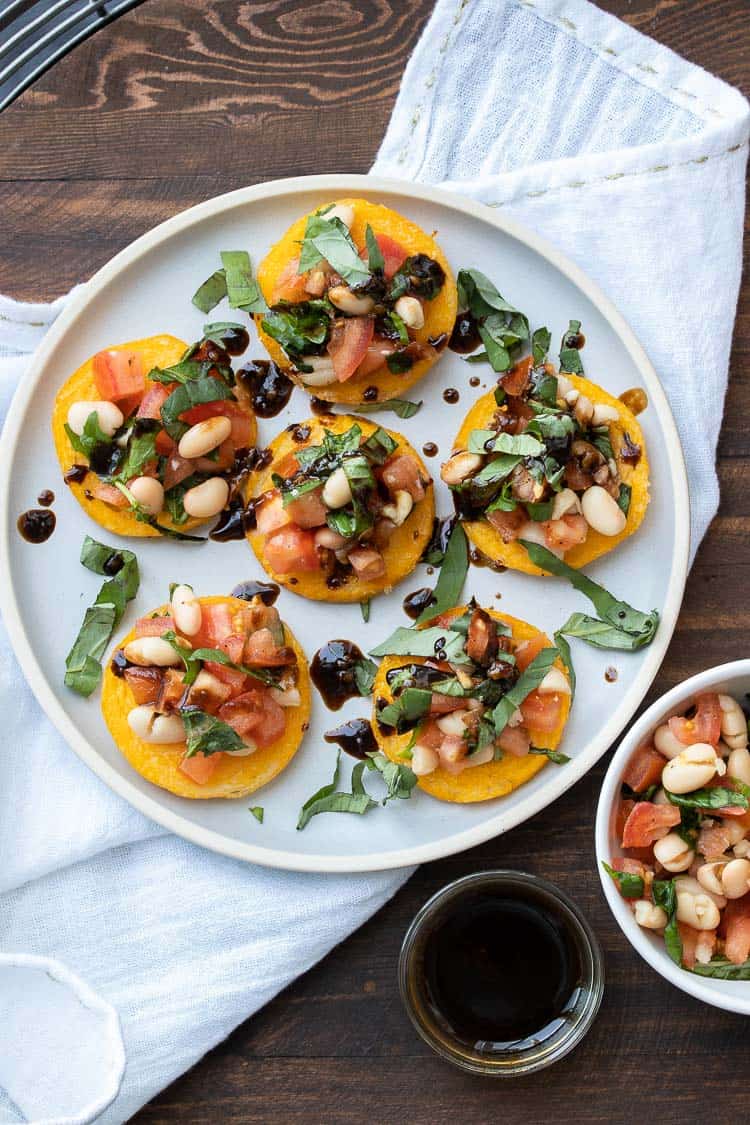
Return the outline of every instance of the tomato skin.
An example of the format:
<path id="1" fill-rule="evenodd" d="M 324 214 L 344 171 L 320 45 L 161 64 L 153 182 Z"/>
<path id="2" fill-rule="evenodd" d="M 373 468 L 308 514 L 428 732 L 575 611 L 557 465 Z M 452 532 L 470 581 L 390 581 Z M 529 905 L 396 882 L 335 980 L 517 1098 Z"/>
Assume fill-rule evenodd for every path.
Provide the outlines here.
<path id="1" fill-rule="evenodd" d="M 197 405 L 182 413 L 179 417 L 190 426 L 212 417 L 224 416 L 229 418 L 232 427 L 230 437 L 236 448 L 245 448 L 251 444 L 252 436 L 252 423 L 251 418 L 247 411 L 237 404 L 229 400 L 221 400 Z"/>
<path id="2" fill-rule="evenodd" d="M 384 260 L 384 276 L 389 281 L 407 258 L 407 253 L 399 243 L 386 234 L 376 234 L 375 238 Z M 368 255 L 366 245 L 360 252 L 360 257 L 367 261 Z"/>
<path id="3" fill-rule="evenodd" d="M 530 355 L 522 359 L 511 368 L 509 372 L 500 379 L 500 384 L 507 394 L 516 397 L 521 396 L 530 381 L 530 373 L 533 366 L 533 356 Z"/>
<path id="4" fill-rule="evenodd" d="M 145 667 L 133 667 L 124 668 L 123 675 L 130 688 L 137 705 L 155 703 L 159 696 L 163 679 L 163 676 L 160 669 Z"/>
<path id="5" fill-rule="evenodd" d="M 213 604 L 202 604 L 201 625 L 200 630 L 192 642 L 194 648 L 220 648 L 223 640 L 234 632 L 231 607 L 225 603 L 220 602 Z"/>
<path id="6" fill-rule="evenodd" d="M 283 734 L 286 727 L 286 717 L 283 708 L 272 699 L 268 691 L 261 689 L 250 689 L 219 708 L 218 716 L 235 729 L 241 738 L 250 738 L 260 746 L 268 746 L 277 741 Z"/>
<path id="7" fill-rule="evenodd" d="M 416 503 L 425 497 L 425 488 L 421 478 L 420 467 L 413 457 L 405 453 L 401 454 L 397 453 L 384 463 L 378 474 L 380 478 L 393 495 L 398 490 L 407 491 Z"/>
<path id="8" fill-rule="evenodd" d="M 97 479 L 90 487 L 90 490 L 94 499 L 98 499 L 112 507 L 119 509 L 123 509 L 129 506 L 129 502 L 120 490 Z"/>
<path id="9" fill-rule="evenodd" d="M 176 385 L 167 386 L 160 383 L 151 383 L 140 402 L 136 417 L 145 418 L 161 421 L 161 407 L 169 396 Z"/>
<path id="10" fill-rule="evenodd" d="M 288 574 L 297 571 L 314 571 L 319 569 L 319 558 L 315 544 L 314 533 L 310 530 L 304 530 L 291 524 L 275 531 L 267 537 L 264 548 L 265 557 L 269 566 L 279 574 Z"/>
<path id="11" fill-rule="evenodd" d="M 136 622 L 135 627 L 135 631 L 136 637 L 151 636 L 161 636 L 164 632 L 176 629 L 175 628 L 174 620 L 171 614 L 162 616 L 147 616 L 139 618 Z"/>
<path id="12" fill-rule="evenodd" d="M 681 716 L 673 716 L 668 721 L 669 728 L 673 735 L 684 745 L 691 745 L 697 743 L 707 743 L 716 747 L 720 739 L 721 727 L 721 710 L 718 693 L 705 693 L 697 696 L 695 700 L 696 714 L 692 719 L 687 719 Z"/>
<path id="13" fill-rule="evenodd" d="M 224 753 L 219 751 L 208 755 L 199 752 L 192 756 L 183 758 L 179 764 L 179 769 L 197 784 L 202 785 L 207 783 L 213 775 L 218 765 L 220 760 L 224 758 Z"/>
<path id="14" fill-rule="evenodd" d="M 743 964 L 750 956 L 750 893 L 740 898 L 729 900 L 722 916 L 722 924 L 725 940 L 725 952 L 728 960 L 735 964 Z"/>
<path id="15" fill-rule="evenodd" d="M 243 662 L 249 666 L 258 667 L 280 667 L 288 663 L 289 652 L 282 646 L 278 646 L 269 628 L 261 628 L 251 634 L 244 643 Z"/>
<path id="16" fill-rule="evenodd" d="M 322 499 L 322 487 L 313 491 L 307 492 L 287 505 L 286 512 L 293 523 L 302 528 L 313 528 L 323 526 L 326 521 L 327 510 Z"/>
<path id="17" fill-rule="evenodd" d="M 539 633 L 528 639 L 520 643 L 514 650 L 514 655 L 518 669 L 522 672 L 531 664 L 536 657 L 544 648 L 549 647 L 549 642 L 543 634 Z"/>
<path id="18" fill-rule="evenodd" d="M 307 300 L 310 296 L 305 287 L 308 275 L 298 273 L 299 257 L 293 257 L 286 265 L 279 276 L 272 294 L 271 306 L 283 300 L 294 303 Z"/>
<path id="19" fill-rule="evenodd" d="M 93 367 L 94 381 L 101 398 L 120 404 L 127 403 L 131 409 L 126 411 L 121 404 L 122 413 L 127 414 L 139 404 L 145 390 L 145 378 L 141 353 L 126 349 L 100 351 L 93 357 Z"/>
<path id="20" fill-rule="evenodd" d="M 338 320 L 334 324 L 328 346 L 328 353 L 332 361 L 334 372 L 339 382 L 345 382 L 353 375 L 364 358 L 372 341 L 374 330 L 374 320 L 370 317 L 353 317 L 346 319 Z"/>
<path id="21" fill-rule="evenodd" d="M 515 757 L 524 757 L 529 754 L 530 742 L 529 735 L 523 727 L 506 727 L 496 741 L 501 750 L 510 754 Z"/>
<path id="22" fill-rule="evenodd" d="M 681 817 L 680 810 L 672 805 L 656 805 L 644 800 L 635 804 L 628 817 L 623 830 L 622 843 L 623 848 L 637 848 L 646 847 L 667 834 L 671 828 L 680 823 Z"/>
<path id="23" fill-rule="evenodd" d="M 192 475 L 195 470 L 195 466 L 191 461 L 181 457 L 176 451 L 172 455 L 168 455 L 167 461 L 164 473 L 164 479 L 163 484 L 165 491 L 167 491 Z M 157 436 L 157 450 L 159 446 L 159 438 L 168 436 L 163 431 Z"/>
<path id="24" fill-rule="evenodd" d="M 666 763 L 665 759 L 650 743 L 640 746 L 626 766 L 622 780 L 633 792 L 643 793 L 653 785 L 660 783 L 662 772 Z"/>
<path id="25" fill-rule="evenodd" d="M 511 511 L 495 510 L 487 513 L 487 520 L 490 524 L 500 535 L 504 543 L 512 542 L 519 537 L 521 529 L 527 522 L 527 515 L 520 506 Z"/>
<path id="26" fill-rule="evenodd" d="M 389 355 L 393 354 L 397 349 L 397 344 L 392 341 L 385 340 L 378 337 L 374 339 L 356 370 L 357 378 L 363 378 L 369 376 L 383 367 Z"/>
<path id="27" fill-rule="evenodd" d="M 562 707 L 562 697 L 557 693 L 542 693 L 536 690 L 528 695 L 521 705 L 520 709 L 526 726 L 537 731 L 549 733 L 557 729 L 560 722 Z"/>
<path id="28" fill-rule="evenodd" d="M 292 521 L 287 509 L 284 507 L 281 495 L 278 490 L 274 490 L 263 503 L 256 508 L 255 513 L 257 530 L 261 535 L 269 536 L 278 530 L 290 525 Z"/>

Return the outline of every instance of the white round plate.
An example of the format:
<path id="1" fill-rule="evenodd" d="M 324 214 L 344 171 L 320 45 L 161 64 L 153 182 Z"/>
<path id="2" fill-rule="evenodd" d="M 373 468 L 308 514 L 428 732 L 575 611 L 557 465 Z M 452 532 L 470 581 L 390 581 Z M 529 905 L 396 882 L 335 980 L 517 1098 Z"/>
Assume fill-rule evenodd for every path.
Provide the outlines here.
<path id="1" fill-rule="evenodd" d="M 671 636 L 682 597 L 688 558 L 688 493 L 679 440 L 665 396 L 649 360 L 620 315 L 582 272 L 540 239 L 486 207 L 434 189 L 362 176 L 334 175 L 272 182 L 223 195 L 180 214 L 134 242 L 94 276 L 53 325 L 11 407 L 1 444 L 0 529 L 1 605 L 18 659 L 40 703 L 75 752 L 115 791 L 156 822 L 205 847 L 242 859 L 290 869 L 340 872 L 398 867 L 458 852 L 510 829 L 555 800 L 597 761 L 630 719 L 656 673 Z M 639 608 L 660 610 L 662 622 L 652 646 L 635 654 L 605 653 L 574 641 L 578 693 L 562 747 L 573 759 L 565 766 L 547 765 L 537 777 L 507 798 L 471 805 L 444 804 L 422 793 L 361 816 L 321 814 L 300 833 L 294 828 L 301 803 L 332 777 L 335 751 L 321 736 L 345 717 L 368 713 L 369 700 L 354 700 L 332 715 L 316 697 L 311 728 L 292 765 L 250 801 L 186 801 L 152 786 L 132 770 L 113 743 L 101 716 L 97 695 L 85 701 L 63 687 L 64 657 L 101 582 L 77 562 L 83 535 L 136 548 L 143 578 L 137 600 L 129 606 L 125 625 L 165 599 L 169 581 L 190 581 L 201 595 L 227 593 L 241 580 L 265 577 L 245 543 L 191 545 L 165 540 L 117 540 L 88 519 L 63 484 L 50 435 L 50 417 L 57 387 L 87 356 L 112 344 L 166 331 L 189 341 L 200 337 L 204 320 L 238 319 L 224 307 L 203 318 L 189 300 L 200 282 L 218 266 L 220 249 L 247 248 L 256 264 L 295 218 L 327 200 L 360 194 L 401 211 L 437 237 L 454 268 L 479 267 L 536 326 L 547 324 L 556 346 L 571 316 L 584 324 L 586 372 L 616 395 L 635 384 L 646 387 L 650 404 L 642 419 L 652 471 L 652 501 L 640 532 L 590 568 L 590 575 Z M 436 474 L 468 407 L 492 382 L 489 367 L 468 365 L 458 356 L 448 353 L 408 397 L 425 399 L 421 412 L 404 422 L 390 414 L 375 415 L 382 424 L 402 431 L 418 449 L 428 440 L 439 442 L 440 456 L 429 462 Z M 365 652 L 407 619 L 400 608 L 404 595 L 429 581 L 422 566 L 389 596 L 376 599 L 366 626 L 357 606 L 334 608 L 283 592 L 277 605 L 310 657 L 326 638 L 354 639 Z M 573 612 L 590 606 L 564 582 L 471 567 L 465 593 L 552 632 Z M 45 487 L 56 492 L 57 531 L 45 545 L 27 545 L 16 531 L 16 518 Z M 284 427 L 310 415 L 306 395 L 296 389 L 287 409 L 275 419 L 259 422 L 262 444 Z M 436 502 L 442 515 L 452 510 L 447 491 L 438 480 Z M 447 406 L 441 393 L 449 386 L 460 389 L 460 403 Z M 262 827 L 248 812 L 249 802 L 266 808 Z M 618 669 L 616 683 L 604 680 L 608 664 Z M 253 336 L 246 358 L 262 354 Z M 472 390 L 468 377 L 479 374 L 483 385 Z M 341 779 L 348 784 L 348 758 Z"/>

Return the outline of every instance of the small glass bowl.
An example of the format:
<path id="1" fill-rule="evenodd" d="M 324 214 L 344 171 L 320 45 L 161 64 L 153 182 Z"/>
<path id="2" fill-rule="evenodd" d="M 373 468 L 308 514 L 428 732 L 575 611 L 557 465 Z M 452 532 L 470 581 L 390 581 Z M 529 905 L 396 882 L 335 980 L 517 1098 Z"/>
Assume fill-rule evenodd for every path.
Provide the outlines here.
<path id="1" fill-rule="evenodd" d="M 556 1062 L 574 1049 L 587 1033 L 598 1012 L 604 990 L 604 972 L 601 951 L 593 931 L 574 903 L 553 884 L 537 876 L 508 870 L 497 870 L 463 877 L 440 890 L 418 912 L 405 935 L 399 959 L 399 988 L 407 1013 L 420 1036 L 442 1057 L 465 1071 L 496 1077 L 512 1077 L 540 1070 Z M 428 938 L 447 909 L 454 909 L 459 898 L 470 899 L 484 891 L 514 893 L 547 908 L 561 918 L 577 950 L 581 968 L 581 975 L 569 1006 L 548 1028 L 544 1037 L 530 1036 L 519 1043 L 484 1052 L 458 1039 L 430 1002 L 424 975 L 424 952 Z"/>

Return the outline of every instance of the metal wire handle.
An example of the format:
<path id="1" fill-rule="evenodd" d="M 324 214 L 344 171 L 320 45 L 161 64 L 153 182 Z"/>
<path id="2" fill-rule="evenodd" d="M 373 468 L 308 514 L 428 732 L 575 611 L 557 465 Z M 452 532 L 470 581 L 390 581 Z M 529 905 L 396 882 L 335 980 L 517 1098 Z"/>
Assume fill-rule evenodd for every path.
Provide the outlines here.
<path id="1" fill-rule="evenodd" d="M 0 112 L 43 73 L 77 44 L 125 12 L 143 2 L 143 0 L 8 0 L 4 3 L 0 0 Z"/>

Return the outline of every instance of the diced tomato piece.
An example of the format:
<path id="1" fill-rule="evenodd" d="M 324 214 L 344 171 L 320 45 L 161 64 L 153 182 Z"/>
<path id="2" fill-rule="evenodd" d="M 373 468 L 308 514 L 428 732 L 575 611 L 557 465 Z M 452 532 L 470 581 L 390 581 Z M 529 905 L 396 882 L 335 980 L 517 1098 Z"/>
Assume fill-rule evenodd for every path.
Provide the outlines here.
<path id="1" fill-rule="evenodd" d="M 176 444 L 164 430 L 160 430 L 156 435 L 155 442 L 155 448 L 157 453 L 163 456 L 168 457 L 176 453 Z"/>
<path id="2" fill-rule="evenodd" d="M 129 502 L 120 490 L 111 485 L 105 484 L 97 479 L 90 487 L 90 491 L 95 499 L 100 500 L 112 507 L 119 509 L 125 508 L 129 506 Z"/>
<path id="3" fill-rule="evenodd" d="M 244 643 L 244 663 L 252 667 L 280 667 L 290 663 L 290 650 L 285 646 L 277 644 L 270 629 L 266 628 L 261 628 L 250 635 Z"/>
<path id="4" fill-rule="evenodd" d="M 529 666 L 540 652 L 545 648 L 550 647 L 550 643 L 543 633 L 538 633 L 528 639 L 522 642 L 514 649 L 514 655 L 518 669 L 522 672 Z"/>
<path id="5" fill-rule="evenodd" d="M 320 564 L 313 531 L 301 529 L 291 524 L 275 531 L 266 539 L 264 553 L 268 565 L 279 574 L 288 574 L 297 571 L 317 571 Z"/>
<path id="6" fill-rule="evenodd" d="M 550 549 L 565 552 L 586 541 L 589 526 L 584 516 L 577 514 L 569 514 L 557 519 L 543 522 L 545 541 Z"/>
<path id="7" fill-rule="evenodd" d="M 272 294 L 271 305 L 277 304 L 280 300 L 295 303 L 307 300 L 310 296 L 305 287 L 308 275 L 298 273 L 299 257 L 297 256 L 290 260 L 281 272 L 278 278 Z"/>
<path id="8" fill-rule="evenodd" d="M 529 753 L 530 745 L 530 739 L 528 734 L 524 727 L 520 726 L 514 727 L 506 726 L 497 739 L 497 743 L 501 750 L 510 754 L 515 757 L 524 757 Z"/>
<path id="9" fill-rule="evenodd" d="M 731 836 L 729 830 L 720 823 L 706 825 L 700 829 L 697 842 L 697 849 L 708 861 L 718 859 L 724 855 L 730 845 Z"/>
<path id="10" fill-rule="evenodd" d="M 648 869 L 642 862 L 628 857 L 616 857 L 612 859 L 611 864 L 614 870 L 631 874 L 635 874 L 645 878 Z"/>
<path id="11" fill-rule="evenodd" d="M 215 714 L 220 706 L 232 696 L 232 686 L 217 679 L 207 682 L 199 676 L 193 685 L 188 690 L 187 705 L 196 707 L 208 713 Z"/>
<path id="12" fill-rule="evenodd" d="M 624 828 L 630 814 L 635 806 L 636 802 L 631 799 L 620 800 L 617 810 L 615 822 L 615 832 L 617 837 L 621 840 L 624 830 Z"/>
<path id="13" fill-rule="evenodd" d="M 556 730 L 560 723 L 563 703 L 562 696 L 557 693 L 542 693 L 536 690 L 531 692 L 521 704 L 520 709 L 526 726 L 536 731 L 548 733 Z"/>
<path id="14" fill-rule="evenodd" d="M 216 752 L 208 755 L 198 752 L 192 756 L 183 758 L 179 765 L 179 769 L 198 785 L 206 784 L 214 774 L 220 762 L 225 756 L 223 752 Z"/>
<path id="15" fill-rule="evenodd" d="M 163 483 L 165 491 L 174 487 L 193 474 L 195 470 L 195 466 L 193 462 L 180 456 L 176 451 L 168 457 L 165 469 Z"/>
<path id="16" fill-rule="evenodd" d="M 223 602 L 211 604 L 202 604 L 201 628 L 193 643 L 193 647 L 203 647 L 218 648 L 222 640 L 234 632 L 231 606 Z"/>
<path id="17" fill-rule="evenodd" d="M 145 378 L 141 353 L 125 349 L 100 351 L 93 357 L 93 371 L 95 385 L 101 398 L 120 404 L 128 399 L 131 410 L 140 402 L 145 390 Z M 121 406 L 123 413 L 130 413 Z"/>
<path id="18" fill-rule="evenodd" d="M 691 720 L 680 716 L 673 716 L 668 722 L 670 730 L 677 739 L 685 745 L 691 745 L 697 743 L 709 743 L 715 747 L 719 743 L 721 728 L 721 710 L 718 693 L 707 693 L 697 696 L 695 701 L 696 713 Z"/>
<path id="19" fill-rule="evenodd" d="M 639 793 L 645 792 L 652 785 L 660 783 L 662 772 L 666 763 L 665 758 L 649 743 L 639 747 L 629 761 L 623 774 L 622 780 L 633 791 Z"/>
<path id="20" fill-rule="evenodd" d="M 367 377 L 383 367 L 388 357 L 396 351 L 398 346 L 395 342 L 386 340 L 376 337 L 368 348 L 366 353 L 356 370 L 357 377 Z"/>
<path id="21" fill-rule="evenodd" d="M 135 633 L 137 637 L 148 636 L 161 636 L 165 632 L 171 630 L 175 630 L 175 624 L 172 616 L 169 614 L 161 616 L 145 616 L 138 619 L 135 625 Z"/>
<path id="22" fill-rule="evenodd" d="M 455 766 L 466 756 L 467 750 L 467 743 L 461 735 L 443 735 L 442 741 L 439 748 L 439 754 L 441 765 L 449 770 L 449 772 L 459 772 L 457 771 L 451 771 L 451 766 Z"/>
<path id="23" fill-rule="evenodd" d="M 437 692 L 431 693 L 430 714 L 446 714 L 456 710 L 461 710 L 465 705 L 465 701 L 454 696 L 445 695 Z"/>
<path id="24" fill-rule="evenodd" d="M 234 466 L 236 452 L 234 441 L 230 438 L 218 445 L 215 457 L 200 457 L 195 459 L 195 469 L 200 472 L 215 474 L 226 470 Z"/>
<path id="25" fill-rule="evenodd" d="M 298 458 L 292 453 L 288 453 L 274 464 L 274 469 L 277 474 L 287 480 L 296 474 L 301 467 Z"/>
<path id="26" fill-rule="evenodd" d="M 247 683 L 247 676 L 240 671 L 212 661 L 205 661 L 204 666 L 205 670 L 209 672 L 217 678 L 221 682 L 229 686 L 233 695 L 237 695 L 244 691 Z"/>
<path id="27" fill-rule="evenodd" d="M 172 392 L 174 385 L 169 386 L 156 382 L 151 382 L 140 402 L 136 417 L 141 418 L 146 418 L 161 421 L 161 407 Z"/>
<path id="28" fill-rule="evenodd" d="M 529 355 L 518 362 L 499 380 L 500 384 L 507 394 L 513 396 L 521 396 L 528 385 L 530 381 L 530 375 L 533 364 L 533 356 Z"/>
<path id="29" fill-rule="evenodd" d="M 230 437 L 236 448 L 243 448 L 251 445 L 252 431 L 252 420 L 248 411 L 238 404 L 229 400 L 221 400 L 199 404 L 180 414 L 180 418 L 191 426 L 212 417 L 224 416 L 229 418 L 232 426 Z"/>
<path id="30" fill-rule="evenodd" d="M 390 280 L 408 256 L 403 247 L 388 235 L 377 233 L 375 237 L 384 260 L 384 274 L 386 279 Z M 360 257 L 367 261 L 368 251 L 366 245 L 360 252 Z"/>
<path id="31" fill-rule="evenodd" d="M 358 578 L 363 581 L 373 581 L 382 577 L 386 573 L 385 560 L 380 551 L 373 547 L 358 547 L 349 552 L 348 558 Z"/>
<path id="32" fill-rule="evenodd" d="M 268 746 L 278 740 L 284 733 L 286 726 L 286 716 L 283 708 L 272 698 L 267 690 L 259 689 L 252 689 L 225 704 L 219 709 L 218 716 L 230 725 L 244 738 L 250 737 L 260 746 Z"/>
<path id="33" fill-rule="evenodd" d="M 322 487 L 305 493 L 287 505 L 286 511 L 292 522 L 301 528 L 316 528 L 326 523 L 327 510 L 322 498 Z"/>
<path id="34" fill-rule="evenodd" d="M 444 735 L 434 719 L 430 719 L 421 727 L 417 738 L 417 742 L 422 745 L 432 749 L 437 749 L 442 742 Z"/>
<path id="35" fill-rule="evenodd" d="M 160 712 L 168 713 L 177 709 L 185 693 L 184 676 L 183 672 L 171 667 L 166 669 L 162 677 L 161 688 L 155 708 Z"/>
<path id="36" fill-rule="evenodd" d="M 487 513 L 486 519 L 500 535 L 504 543 L 509 543 L 519 538 L 521 530 L 527 522 L 526 512 L 519 506 L 512 511 L 495 510 Z"/>
<path id="37" fill-rule="evenodd" d="M 668 834 L 669 829 L 680 823 L 681 817 L 680 810 L 672 805 L 657 805 L 644 800 L 635 804 L 625 824 L 622 837 L 622 846 L 626 848 L 637 847 L 645 847 Z"/>
<path id="38" fill-rule="evenodd" d="M 288 526 L 291 522 L 291 518 L 283 503 L 281 495 L 277 490 L 273 490 L 266 500 L 255 509 L 256 525 L 258 532 L 264 535 L 269 535 L 281 528 Z"/>
<path id="39" fill-rule="evenodd" d="M 155 702 L 160 692 L 163 673 L 160 669 L 153 667 L 134 667 L 124 668 L 123 675 L 131 690 L 136 704 L 141 705 Z"/>
<path id="40" fill-rule="evenodd" d="M 352 376 L 364 358 L 372 341 L 374 330 L 374 320 L 370 317 L 354 317 L 337 320 L 334 324 L 328 346 L 328 353 L 331 358 L 336 377 L 339 382 L 344 382 Z"/>
<path id="41" fill-rule="evenodd" d="M 379 475 L 383 482 L 393 495 L 397 491 L 407 491 L 414 501 L 419 501 L 425 497 L 425 490 L 419 466 L 415 459 L 409 454 L 396 454 L 386 461 L 380 470 Z"/>
<path id="42" fill-rule="evenodd" d="M 735 964 L 743 964 L 750 956 L 750 892 L 741 898 L 729 900 L 723 914 L 722 925 L 725 941 L 725 952 L 728 959 Z"/>

